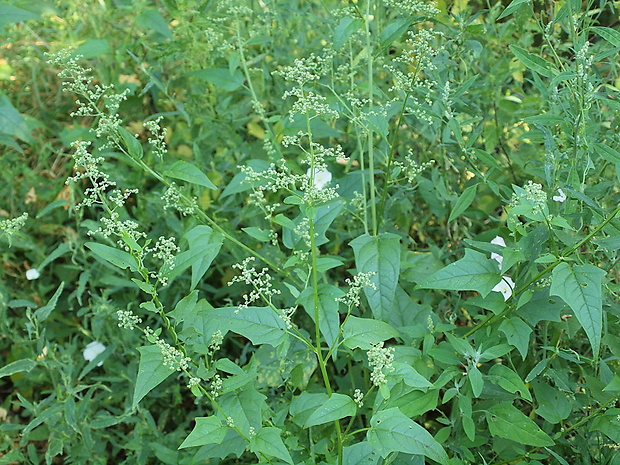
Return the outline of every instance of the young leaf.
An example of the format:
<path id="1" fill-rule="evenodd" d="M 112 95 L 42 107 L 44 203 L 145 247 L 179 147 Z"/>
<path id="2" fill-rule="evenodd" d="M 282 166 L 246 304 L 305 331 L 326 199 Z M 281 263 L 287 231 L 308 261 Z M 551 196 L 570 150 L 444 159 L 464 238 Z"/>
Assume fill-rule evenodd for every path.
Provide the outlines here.
<path id="1" fill-rule="evenodd" d="M 558 72 L 551 63 L 536 55 L 535 55 L 520 47 L 510 45 L 509 48 L 518 59 L 528 68 L 546 77 L 551 78 L 557 74 Z"/>
<path id="2" fill-rule="evenodd" d="M 196 424 L 191 432 L 179 447 L 179 449 L 201 446 L 207 444 L 221 444 L 227 432 L 228 427 L 223 425 L 222 424 L 220 419 L 215 416 L 211 416 L 207 417 L 195 417 Z"/>
<path id="3" fill-rule="evenodd" d="M 467 188 L 463 192 L 458 199 L 449 217 L 448 222 L 451 222 L 467 209 L 471 204 L 475 198 L 478 184 L 474 184 L 474 185 Z"/>
<path id="4" fill-rule="evenodd" d="M 344 341 L 343 344 L 348 348 L 353 349 L 358 347 L 365 351 L 371 349 L 371 344 L 375 344 L 393 338 L 399 337 L 398 331 L 390 325 L 382 321 L 372 319 L 360 318 L 350 315 L 346 320 L 342 328 Z"/>
<path id="5" fill-rule="evenodd" d="M 31 371 L 37 364 L 34 360 L 28 359 L 20 359 L 22 360 L 15 361 L 6 365 L 0 369 L 0 378 L 18 373 Z"/>
<path id="6" fill-rule="evenodd" d="M 554 445 L 554 441 L 529 418 L 516 408 L 509 401 L 491 406 L 485 413 L 490 433 L 494 436 L 512 440 L 522 444 L 541 447 Z"/>
<path id="7" fill-rule="evenodd" d="M 133 397 L 132 405 L 132 409 L 135 409 L 140 401 L 153 389 L 175 372 L 163 364 L 163 356 L 159 347 L 155 345 L 150 345 L 136 348 L 140 353 L 140 360 Z"/>
<path id="8" fill-rule="evenodd" d="M 46 305 L 36 310 L 34 314 L 35 319 L 40 323 L 45 320 L 54 309 L 62 292 L 64 288 L 64 282 L 61 283 L 49 301 Z"/>
<path id="9" fill-rule="evenodd" d="M 304 428 L 323 424 L 351 416 L 355 415 L 356 411 L 356 404 L 349 396 L 342 394 L 334 393 L 311 414 L 304 424 Z"/>
<path id="10" fill-rule="evenodd" d="M 465 249 L 465 257 L 434 273 L 416 287 L 420 288 L 434 289 L 457 290 L 470 290 L 477 291 L 484 297 L 490 293 L 493 288 L 501 279 L 499 275 L 496 262 L 487 258 L 485 254 L 469 249 Z"/>
<path id="11" fill-rule="evenodd" d="M 590 341 L 595 358 L 597 358 L 600 346 L 602 327 L 602 296 L 601 289 L 603 277 L 607 275 L 605 271 L 591 264 L 572 266 L 563 261 L 552 271 L 552 281 L 549 294 L 558 296 L 570 306 Z"/>
<path id="12" fill-rule="evenodd" d="M 525 384 L 521 379 L 518 374 L 506 366 L 499 364 L 494 364 L 489 371 L 488 378 L 493 382 L 497 384 L 507 391 L 511 393 L 519 392 L 523 398 L 531 402 L 532 398 Z"/>
<path id="13" fill-rule="evenodd" d="M 288 463 L 293 465 L 294 463 L 292 458 L 288 450 L 284 444 L 281 437 L 283 431 L 278 428 L 272 427 L 263 427 L 251 438 L 249 448 L 252 453 L 275 457 Z"/>
<path id="14" fill-rule="evenodd" d="M 192 164 L 182 160 L 178 160 L 171 165 L 163 174 L 168 177 L 185 181 L 191 183 L 203 186 L 210 189 L 218 189 L 201 170 Z"/>
<path id="15" fill-rule="evenodd" d="M 398 408 L 389 408 L 374 415 L 370 421 L 371 427 L 367 434 L 367 440 L 382 457 L 386 457 L 393 452 L 400 452 L 423 455 L 441 464 L 449 464 L 449 459 L 444 449 L 433 437 L 428 431 L 403 414 Z"/>
<path id="16" fill-rule="evenodd" d="M 363 290 L 366 296 L 374 317 L 380 320 L 388 321 L 397 286 L 400 268 L 400 251 L 399 236 L 389 233 L 383 233 L 377 236 L 361 235 L 349 243 L 353 247 L 358 272 L 373 273 L 370 279 L 375 288 L 367 287 Z"/>
<path id="17" fill-rule="evenodd" d="M 88 242 L 84 245 L 94 253 L 94 254 L 119 268 L 124 269 L 128 268 L 132 271 L 137 271 L 137 265 L 135 259 L 128 253 L 119 249 L 105 245 L 93 242 Z"/>
<path id="18" fill-rule="evenodd" d="M 136 138 L 136 137 L 123 127 L 119 126 L 117 129 L 130 156 L 135 159 L 141 159 L 143 156 L 143 149 L 142 145 Z"/>

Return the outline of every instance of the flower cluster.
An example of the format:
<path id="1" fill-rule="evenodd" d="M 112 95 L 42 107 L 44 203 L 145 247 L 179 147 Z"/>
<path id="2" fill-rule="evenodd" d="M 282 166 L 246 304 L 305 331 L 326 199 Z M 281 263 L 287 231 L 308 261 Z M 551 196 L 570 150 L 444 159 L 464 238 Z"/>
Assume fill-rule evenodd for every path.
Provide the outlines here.
<path id="1" fill-rule="evenodd" d="M 158 334 L 149 327 L 145 327 L 144 333 L 149 341 L 157 345 L 160 350 L 163 357 L 163 364 L 168 367 L 172 371 L 180 371 L 187 370 L 191 361 L 191 359 L 185 355 L 182 351 L 172 346 L 156 335 Z"/>
<path id="2" fill-rule="evenodd" d="M 143 321 L 137 315 L 131 311 L 127 310 L 118 310 L 116 313 L 118 321 L 118 327 L 131 330 L 133 329 Z"/>
<path id="3" fill-rule="evenodd" d="M 313 54 L 305 58 L 295 59 L 292 66 L 287 66 L 280 70 L 273 73 L 276 75 L 280 75 L 287 81 L 294 82 L 300 87 L 309 82 L 315 82 L 328 72 L 331 66 L 333 56 L 333 52 L 327 52 L 322 56 L 318 56 Z"/>
<path id="4" fill-rule="evenodd" d="M 414 152 L 410 149 L 408 149 L 408 153 L 405 157 L 405 161 L 404 163 L 400 161 L 396 160 L 393 162 L 394 166 L 400 169 L 404 173 L 407 178 L 407 181 L 411 184 L 416 184 L 418 176 L 424 171 L 432 166 L 436 161 L 431 159 L 431 160 L 422 163 L 418 163 L 415 159 Z"/>
<path id="5" fill-rule="evenodd" d="M 376 290 L 376 285 L 369 279 L 376 273 L 372 272 L 365 273 L 360 272 L 351 279 L 347 278 L 344 281 L 350 286 L 345 296 L 338 299 L 337 300 L 350 308 L 360 306 L 360 296 L 361 292 L 364 287 L 369 287 L 374 290 Z"/>
<path id="6" fill-rule="evenodd" d="M 0 221 L 0 231 L 2 231 L 2 235 L 7 235 L 10 246 L 12 236 L 19 232 L 20 229 L 23 228 L 28 217 L 28 213 L 24 212 L 21 216 Z"/>
<path id="7" fill-rule="evenodd" d="M 280 290 L 274 288 L 271 282 L 273 278 L 269 276 L 267 267 L 259 271 L 253 267 L 249 267 L 250 262 L 254 261 L 256 257 L 249 257 L 243 260 L 241 264 L 234 264 L 233 268 L 240 270 L 240 275 L 233 277 L 228 284 L 229 286 L 237 282 L 242 282 L 249 285 L 252 285 L 254 289 L 249 293 L 243 295 L 244 300 L 243 304 L 239 304 L 237 311 L 249 307 L 250 304 L 262 298 L 266 302 L 270 303 L 273 296 L 281 293 Z"/>
<path id="8" fill-rule="evenodd" d="M 390 372 L 394 370 L 393 365 L 395 349 L 393 347 L 385 348 L 383 347 L 384 343 L 380 342 L 375 344 L 371 344 L 371 348 L 367 353 L 370 367 L 374 370 L 371 374 L 371 381 L 374 386 L 379 386 L 387 382 L 386 373 Z"/>
<path id="9" fill-rule="evenodd" d="M 150 131 L 152 136 L 148 138 L 148 141 L 151 145 L 153 150 L 153 154 L 162 160 L 167 151 L 165 140 L 167 133 L 167 129 L 160 126 L 160 122 L 164 118 L 160 116 L 155 119 L 144 122 L 144 127 Z"/>
<path id="10" fill-rule="evenodd" d="M 440 10 L 436 7 L 434 3 L 420 0 L 384 0 L 385 5 L 389 7 L 395 8 L 405 14 L 412 15 L 421 15 L 427 17 L 433 17 L 440 13 Z"/>
<path id="11" fill-rule="evenodd" d="M 195 197 L 187 204 L 188 200 L 184 198 L 176 183 L 172 182 L 167 189 L 161 198 L 164 202 L 164 209 L 173 208 L 180 212 L 184 216 L 192 215 L 197 211 L 197 198 Z"/>

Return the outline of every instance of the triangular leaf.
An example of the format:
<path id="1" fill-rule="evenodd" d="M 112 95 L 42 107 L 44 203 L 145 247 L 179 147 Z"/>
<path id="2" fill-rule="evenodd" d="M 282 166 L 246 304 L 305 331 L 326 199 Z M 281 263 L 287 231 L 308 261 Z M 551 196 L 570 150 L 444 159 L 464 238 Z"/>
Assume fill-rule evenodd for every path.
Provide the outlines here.
<path id="1" fill-rule="evenodd" d="M 153 389 L 171 375 L 174 371 L 163 364 L 163 356 L 159 347 L 155 345 L 150 345 L 136 348 L 141 354 L 132 403 L 132 409 L 135 409 L 140 401 Z"/>
<path id="2" fill-rule="evenodd" d="M 228 427 L 223 425 L 220 419 L 215 416 L 211 416 L 207 417 L 199 417 L 195 418 L 196 424 L 194 428 L 179 447 L 179 449 L 190 447 L 195 447 L 210 444 L 221 444 L 227 432 Z"/>

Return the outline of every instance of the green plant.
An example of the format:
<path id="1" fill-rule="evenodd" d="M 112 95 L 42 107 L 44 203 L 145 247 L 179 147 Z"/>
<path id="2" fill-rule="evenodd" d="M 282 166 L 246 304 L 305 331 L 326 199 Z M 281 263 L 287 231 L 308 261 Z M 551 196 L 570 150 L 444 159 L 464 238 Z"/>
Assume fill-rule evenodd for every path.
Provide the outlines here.
<path id="1" fill-rule="evenodd" d="M 544 7 L 516 0 L 472 13 L 468 8 L 415 2 L 361 2 L 339 9 L 330 3 L 222 3 L 206 17 L 207 4 L 163 4 L 163 13 L 181 19 L 167 41 L 158 41 L 140 67 L 159 113 L 170 112 L 174 122 L 164 128 L 162 114 L 147 118 L 144 133 L 134 135 L 120 115 L 137 91 L 129 87 L 119 92 L 96 81 L 71 50 L 52 55 L 66 90 L 78 96 L 76 115 L 92 123 L 92 136 L 73 144 L 76 174 L 68 181 L 78 204 L 77 220 L 87 233 L 79 237 L 80 300 L 86 286 L 97 296 L 80 314 L 93 327 L 92 335 L 109 346 L 77 375 L 72 360 L 61 353 L 78 350 L 71 341 L 44 357 L 20 357 L 0 370 L 18 386 L 15 403 L 32 419 L 22 428 L 23 460 L 37 461 L 33 442 L 48 434 L 47 463 L 66 452 L 69 460 L 85 463 L 91 446 L 102 464 L 108 456 L 130 463 L 146 463 L 154 457 L 165 463 L 286 463 L 297 464 L 480 463 L 613 463 L 618 445 L 619 346 L 618 261 L 618 165 L 613 81 L 620 33 L 595 21 L 611 4 L 601 1 L 598 10 L 571 0 Z M 28 336 L 42 355 L 65 284 L 60 284 L 47 305 L 27 314 Z M 53 379 L 51 393 L 37 404 L 19 392 L 36 384 L 41 368 Z M 202 27 L 217 34 L 217 53 L 205 56 L 196 37 Z M 131 366 L 111 379 L 92 375 L 99 363 L 120 365 L 128 359 Z M 179 134 L 193 136 L 193 160 L 180 151 Z M 149 60 L 162 68 L 181 63 L 167 82 Z M 186 107 L 179 97 L 181 87 L 191 94 Z"/>

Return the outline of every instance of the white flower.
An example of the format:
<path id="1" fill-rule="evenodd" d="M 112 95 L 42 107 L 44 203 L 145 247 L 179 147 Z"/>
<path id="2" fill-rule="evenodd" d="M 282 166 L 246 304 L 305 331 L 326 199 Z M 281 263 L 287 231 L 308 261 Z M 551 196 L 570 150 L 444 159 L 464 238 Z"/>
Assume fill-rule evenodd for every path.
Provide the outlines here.
<path id="1" fill-rule="evenodd" d="M 502 280 L 491 290 L 493 291 L 502 293 L 505 301 L 512 296 L 512 290 L 514 289 L 515 285 L 514 281 L 508 276 L 502 276 Z"/>
<path id="2" fill-rule="evenodd" d="M 491 242 L 491 244 L 498 245 L 502 247 L 506 247 L 506 244 L 503 238 L 499 236 L 496 236 Z M 501 270 L 503 260 L 502 256 L 496 253 L 491 253 L 491 259 L 495 260 L 499 263 L 499 267 Z"/>
<path id="3" fill-rule="evenodd" d="M 313 184 L 315 188 L 320 190 L 324 188 L 332 179 L 332 174 L 327 170 L 315 170 L 313 178 Z M 311 177 L 312 172 L 312 168 L 309 168 L 306 173 L 308 177 Z"/>
<path id="4" fill-rule="evenodd" d="M 39 271 L 35 268 L 32 268 L 26 271 L 26 279 L 29 280 L 35 280 L 39 278 L 41 276 L 40 275 Z"/>
<path id="5" fill-rule="evenodd" d="M 559 202 L 564 202 L 567 198 L 566 194 L 562 191 L 564 190 L 558 188 L 557 190 L 559 195 L 554 196 L 553 195 L 552 200 Z"/>
<path id="6" fill-rule="evenodd" d="M 83 352 L 84 358 L 89 362 L 93 360 L 100 354 L 105 351 L 106 347 L 105 345 L 97 341 L 93 341 L 88 344 Z M 102 366 L 103 360 L 96 365 L 98 366 Z"/>

